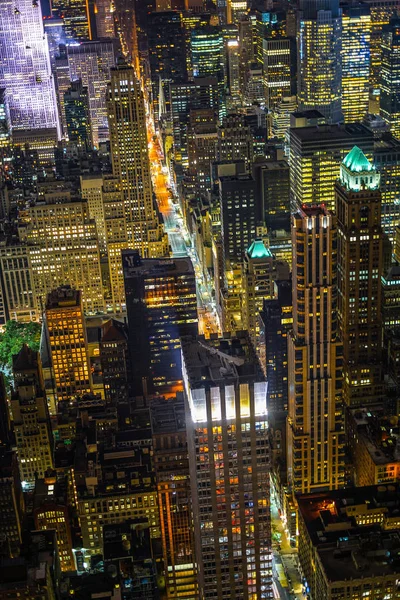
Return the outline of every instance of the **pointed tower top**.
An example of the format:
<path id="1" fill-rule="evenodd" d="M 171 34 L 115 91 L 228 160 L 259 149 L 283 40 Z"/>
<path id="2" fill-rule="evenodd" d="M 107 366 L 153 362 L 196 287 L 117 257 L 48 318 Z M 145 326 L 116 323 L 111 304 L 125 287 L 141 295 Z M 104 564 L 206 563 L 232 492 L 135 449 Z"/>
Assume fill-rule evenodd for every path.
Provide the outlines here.
<path id="1" fill-rule="evenodd" d="M 343 161 L 343 165 L 352 172 L 361 172 L 370 171 L 374 170 L 373 165 L 369 161 L 362 150 L 358 146 L 354 146 L 350 152 L 346 156 Z"/>
<path id="2" fill-rule="evenodd" d="M 265 246 L 264 242 L 260 239 L 256 239 L 250 246 L 247 251 L 248 257 L 252 259 L 259 258 L 263 258 L 272 257 L 270 250 Z"/>

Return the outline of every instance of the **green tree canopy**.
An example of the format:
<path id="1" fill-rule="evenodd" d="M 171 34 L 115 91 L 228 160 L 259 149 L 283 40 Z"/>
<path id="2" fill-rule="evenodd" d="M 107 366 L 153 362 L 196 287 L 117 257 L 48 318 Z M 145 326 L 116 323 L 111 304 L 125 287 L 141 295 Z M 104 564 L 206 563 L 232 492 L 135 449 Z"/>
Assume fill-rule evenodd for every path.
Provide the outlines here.
<path id="1" fill-rule="evenodd" d="M 6 324 L 4 332 L 0 334 L 0 369 L 4 371 L 9 371 L 12 366 L 12 357 L 19 353 L 24 343 L 25 343 L 33 350 L 38 351 L 40 344 L 41 325 L 34 322 L 26 323 L 26 324 L 10 320 Z"/>

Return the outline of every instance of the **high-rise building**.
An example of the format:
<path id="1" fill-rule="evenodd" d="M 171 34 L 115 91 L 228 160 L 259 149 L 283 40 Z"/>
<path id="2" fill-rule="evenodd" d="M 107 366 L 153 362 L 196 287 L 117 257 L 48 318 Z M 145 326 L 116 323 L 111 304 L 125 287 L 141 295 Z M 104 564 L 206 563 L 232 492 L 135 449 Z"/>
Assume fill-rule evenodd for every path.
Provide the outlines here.
<path id="1" fill-rule="evenodd" d="M 104 389 L 106 402 L 116 406 L 122 402 L 127 402 L 129 398 L 129 385 L 130 377 L 129 373 L 131 364 L 129 353 L 129 345 L 128 328 L 124 323 L 111 319 L 102 326 L 102 335 L 100 343 L 100 358 L 103 375 Z"/>
<path id="2" fill-rule="evenodd" d="M 109 130 L 106 101 L 107 85 L 111 77 L 111 68 L 114 67 L 116 59 L 116 41 L 112 39 L 104 39 L 104 40 L 89 42 L 84 42 L 78 45 L 70 45 L 67 47 L 68 61 L 71 80 L 81 79 L 84 86 L 88 88 L 89 98 L 90 116 L 92 125 L 93 139 L 93 143 L 97 147 L 100 141 L 109 140 Z"/>
<path id="3" fill-rule="evenodd" d="M 283 24 L 279 27 L 279 15 L 268 13 L 261 13 L 270 15 L 270 21 L 276 20 L 274 26 L 270 25 L 262 40 L 262 62 L 264 81 L 266 106 L 271 110 L 281 101 L 283 97 L 290 96 L 296 93 L 296 48 L 295 39 L 287 37 L 285 18 L 282 16 Z"/>
<path id="4" fill-rule="evenodd" d="M 85 313 L 104 312 L 104 302 L 98 239 L 95 222 L 89 215 L 87 203 L 71 197 L 70 192 L 61 190 L 51 193 L 44 193 L 43 201 L 33 204 L 20 213 L 19 233 L 21 245 L 26 244 L 33 283 L 32 290 L 36 297 L 36 307 L 40 298 L 44 300 L 47 294 L 57 287 L 67 283 L 82 291 Z"/>
<path id="5" fill-rule="evenodd" d="M 218 128 L 218 161 L 223 162 L 230 162 L 238 160 L 244 160 L 249 169 L 253 159 L 253 137 L 250 126 L 246 124 L 245 117 L 241 114 L 231 113 L 224 118 L 221 125 Z"/>
<path id="6" fill-rule="evenodd" d="M 169 83 L 184 82 L 187 78 L 187 73 L 185 55 L 186 50 L 185 33 L 182 23 L 181 13 L 176 11 L 152 12 L 148 20 L 148 30 L 147 34 L 149 51 L 149 58 L 152 86 L 154 115 L 156 120 L 170 110 Z"/>
<path id="7" fill-rule="evenodd" d="M 343 8 L 342 24 L 342 109 L 344 121 L 348 123 L 362 120 L 368 112 L 369 105 L 370 69 L 370 42 L 371 20 L 369 5 L 361 4 L 347 5 Z"/>
<path id="8" fill-rule="evenodd" d="M 324 489 L 336 489 L 344 485 L 344 461 L 343 448 L 344 440 L 342 406 L 342 388 L 343 378 L 342 355 L 343 349 L 338 335 L 337 302 L 338 293 L 336 277 L 337 271 L 337 230 L 336 217 L 323 207 L 313 206 L 298 211 L 292 218 L 293 270 L 292 274 L 293 304 L 293 329 L 288 340 L 288 382 L 289 386 L 288 405 L 287 449 L 288 481 L 293 491 L 303 493 Z"/>
<path id="9" fill-rule="evenodd" d="M 374 148 L 374 137 L 372 131 L 360 123 L 354 123 L 333 127 L 329 125 L 306 126 L 290 128 L 290 155 L 289 159 L 291 183 L 291 191 L 293 206 L 303 206 L 301 204 L 324 203 L 331 209 L 335 209 L 334 185 L 340 173 L 340 163 L 348 152 L 356 145 L 360 147 L 367 156 L 371 158 Z"/>
<path id="10" fill-rule="evenodd" d="M 342 162 L 340 170 L 340 179 L 335 185 L 338 225 L 338 319 L 340 332 L 343 343 L 344 401 L 351 406 L 376 400 L 382 393 L 382 366 L 381 362 L 382 350 L 382 326 L 381 303 L 383 264 L 383 237 L 381 223 L 381 194 L 379 188 L 379 174 L 360 148 L 355 146 Z"/>
<path id="11" fill-rule="evenodd" d="M 380 81 L 380 116 L 389 124 L 390 129 L 394 136 L 399 137 L 400 133 L 400 18 L 396 17 L 391 19 L 390 23 L 382 28 L 382 61 Z"/>
<path id="12" fill-rule="evenodd" d="M 231 176 L 229 175 L 219 177 L 219 193 L 221 217 L 221 226 L 224 249 L 225 262 L 229 261 L 232 263 L 241 263 L 245 253 L 254 239 L 257 237 L 257 224 L 261 221 L 260 208 L 257 201 L 255 181 L 251 175 L 246 173 L 239 173 Z"/>
<path id="13" fill-rule="evenodd" d="M 211 109 L 191 110 L 187 130 L 188 156 L 188 172 L 197 192 L 201 195 L 206 195 L 212 187 L 212 164 L 217 160 L 218 150 L 218 135 L 215 111 Z"/>
<path id="14" fill-rule="evenodd" d="M 273 598 L 269 483 L 270 461 L 266 398 L 266 383 L 258 359 L 247 334 L 243 332 L 236 336 L 207 340 L 203 338 L 182 338 L 183 369 L 185 389 L 187 434 L 194 526 L 200 597 L 222 599 L 236 597 L 257 598 Z"/>
<path id="15" fill-rule="evenodd" d="M 398 12 L 399 8 L 399 4 L 398 0 L 361 0 L 370 7 L 371 21 L 370 56 L 370 84 L 373 90 L 379 90 L 382 64 L 382 28 L 389 23 L 392 16 Z"/>
<path id="16" fill-rule="evenodd" d="M 222 119 L 226 112 L 225 90 L 226 76 L 225 71 L 224 48 L 224 41 L 221 29 L 215 26 L 210 27 L 204 27 L 192 30 L 191 35 L 191 61 L 193 73 L 193 77 L 217 77 L 219 94 L 219 118 Z"/>
<path id="17" fill-rule="evenodd" d="M 62 18 L 64 22 L 65 31 L 67 39 L 71 42 L 79 42 L 91 39 L 91 27 L 89 9 L 89 0 L 51 0 L 52 11 L 54 15 Z"/>
<path id="18" fill-rule="evenodd" d="M 97 38 L 99 39 L 108 38 L 114 38 L 115 36 L 114 9 L 112 0 L 96 0 L 96 7 L 95 18 Z"/>
<path id="19" fill-rule="evenodd" d="M 5 236 L 3 243 L 0 247 L 0 279 L 4 308 L 3 308 L 6 318 L 18 321 L 25 322 L 35 321 L 39 320 L 40 310 L 38 304 L 38 299 L 34 291 L 34 275 L 32 270 L 28 248 L 27 244 L 22 244 L 12 236 Z"/>
<path id="20" fill-rule="evenodd" d="M 373 162 L 380 176 L 380 187 L 382 200 L 381 209 L 381 222 L 384 233 L 387 234 L 393 246 L 395 237 L 395 229 L 400 223 L 400 205 L 398 201 L 400 194 L 400 140 L 392 136 L 385 134 L 375 145 L 373 157 Z"/>
<path id="21" fill-rule="evenodd" d="M 0 53 L 1 57 L 0 74 L 0 88 L 5 88 L 7 92 L 11 122 L 13 129 L 50 128 L 56 128 L 60 136 L 60 130 L 53 76 L 51 72 L 48 43 L 44 34 L 40 2 L 32 2 L 32 0 L 19 0 L 17 4 L 12 0 L 6 0 L 0 3 Z"/>
<path id="22" fill-rule="evenodd" d="M 92 136 L 88 92 L 87 88 L 83 86 L 81 79 L 71 83 L 69 88 L 64 95 L 64 106 L 68 137 L 69 141 L 80 147 L 82 146 L 88 148 L 92 147 Z"/>
<path id="23" fill-rule="evenodd" d="M 324 115 L 329 123 L 337 123 L 342 120 L 341 97 L 341 50 L 342 20 L 338 0 L 301 0 L 300 5 L 297 40 L 298 50 L 298 93 L 299 105 L 301 109 L 316 109 Z"/>
<path id="24" fill-rule="evenodd" d="M 274 282 L 276 279 L 281 280 L 289 280 L 289 265 L 285 262 L 276 261 L 271 252 L 262 239 L 255 239 L 246 252 L 243 260 L 242 281 L 242 317 L 243 329 L 249 332 L 253 344 L 257 349 L 257 344 L 260 331 L 260 313 L 262 309 L 264 300 L 274 298 L 275 294 Z"/>
<path id="25" fill-rule="evenodd" d="M 11 394 L 11 411 L 13 419 L 21 480 L 23 484 L 33 485 L 37 477 L 44 477 L 45 472 L 53 466 L 53 445 L 49 414 L 44 386 L 42 367 L 39 354 L 24 345 L 17 356 L 13 356 L 14 389 Z"/>
<path id="26" fill-rule="evenodd" d="M 57 477 L 56 471 L 48 471 L 43 478 L 36 478 L 33 496 L 33 513 L 36 530 L 45 530 L 49 529 L 56 530 L 57 544 L 60 561 L 61 570 L 67 572 L 75 571 L 76 568 L 72 548 L 72 538 L 71 517 L 68 505 L 68 484 L 67 477 Z"/>
<path id="27" fill-rule="evenodd" d="M 253 168 L 253 173 L 257 188 L 257 193 L 262 203 L 262 216 L 269 231 L 280 230 L 290 231 L 290 171 L 288 163 L 284 160 L 275 161 L 273 160 L 261 160 L 254 163 Z"/>
<path id="28" fill-rule="evenodd" d="M 88 344 L 82 302 L 82 295 L 79 290 L 75 290 L 68 286 L 64 286 L 56 289 L 49 294 L 46 301 L 45 312 L 46 331 L 50 353 L 53 377 L 58 401 L 67 401 L 91 392 L 91 375 L 89 371 Z"/>
<path id="29" fill-rule="evenodd" d="M 111 70 L 111 82 L 108 86 L 107 95 L 107 106 L 109 119 L 112 166 L 114 176 L 119 179 L 123 193 L 123 206 L 126 223 L 127 240 L 130 247 L 138 250 L 143 257 L 154 257 L 168 255 L 168 242 L 160 216 L 156 209 L 153 196 L 148 147 L 145 108 L 143 94 L 139 83 L 131 66 L 122 63 Z"/>
<path id="30" fill-rule="evenodd" d="M 197 310 L 195 274 L 190 258 L 162 259 L 141 259 L 137 252 L 123 251 L 123 261 L 132 369 L 133 391 L 134 395 L 146 395 L 146 392 L 175 393 L 182 390 L 182 378 L 180 348 L 180 336 L 197 334 Z"/>
<path id="31" fill-rule="evenodd" d="M 178 396 L 173 399 L 166 399 L 153 400 L 150 407 L 153 444 L 153 458 L 157 484 L 163 554 L 168 599 L 183 597 L 189 600 L 197 600 L 198 596 L 197 581 L 194 553 L 194 543 L 192 521 L 190 484 L 185 412 L 183 397 Z"/>
<path id="32" fill-rule="evenodd" d="M 58 109 L 59 111 L 62 130 L 63 135 L 66 136 L 67 132 L 67 128 L 64 105 L 64 95 L 71 85 L 69 65 L 67 54 L 67 50 L 65 45 L 60 45 L 54 59 L 53 74 L 54 72 L 55 85 Z"/>
<path id="33" fill-rule="evenodd" d="M 1 504 L 0 519 L 1 530 L 5 538 L 6 552 L 11 557 L 18 556 L 22 541 L 22 523 L 24 512 L 24 502 L 18 463 L 17 452 L 0 445 L 0 500 Z"/>

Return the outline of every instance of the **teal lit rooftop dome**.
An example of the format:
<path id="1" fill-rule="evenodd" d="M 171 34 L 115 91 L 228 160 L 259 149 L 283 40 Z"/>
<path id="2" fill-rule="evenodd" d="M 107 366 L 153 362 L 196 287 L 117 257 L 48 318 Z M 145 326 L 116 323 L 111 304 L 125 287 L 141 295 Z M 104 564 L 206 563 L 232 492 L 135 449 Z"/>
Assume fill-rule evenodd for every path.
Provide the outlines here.
<path id="1" fill-rule="evenodd" d="M 350 152 L 346 156 L 343 161 L 343 165 L 352 172 L 358 172 L 373 171 L 373 165 L 369 161 L 362 150 L 358 146 L 354 146 Z"/>
<path id="2" fill-rule="evenodd" d="M 261 239 L 256 239 L 250 246 L 247 251 L 247 255 L 252 259 L 257 258 L 263 258 L 272 257 L 272 254 Z"/>
<path id="3" fill-rule="evenodd" d="M 346 156 L 343 160 L 340 166 L 340 182 L 345 188 L 354 192 L 358 192 L 366 189 L 371 190 L 375 190 L 379 189 L 380 177 L 374 166 L 368 159 L 363 152 L 358 146 L 354 146 L 350 152 Z"/>

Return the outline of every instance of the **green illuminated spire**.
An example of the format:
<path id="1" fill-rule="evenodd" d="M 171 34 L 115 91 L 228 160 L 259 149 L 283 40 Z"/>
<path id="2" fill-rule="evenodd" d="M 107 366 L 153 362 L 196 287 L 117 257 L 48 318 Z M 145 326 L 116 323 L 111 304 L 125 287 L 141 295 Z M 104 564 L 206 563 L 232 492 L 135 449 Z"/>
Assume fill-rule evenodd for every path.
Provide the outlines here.
<path id="1" fill-rule="evenodd" d="M 266 247 L 261 239 L 256 239 L 251 245 L 247 251 L 248 256 L 252 259 L 257 258 L 263 258 L 272 257 L 272 255 L 268 248 L 266 248 Z"/>
<path id="2" fill-rule="evenodd" d="M 372 171 L 373 167 L 367 158 L 364 153 L 358 146 L 354 146 L 344 159 L 342 164 L 352 172 L 361 172 Z"/>

